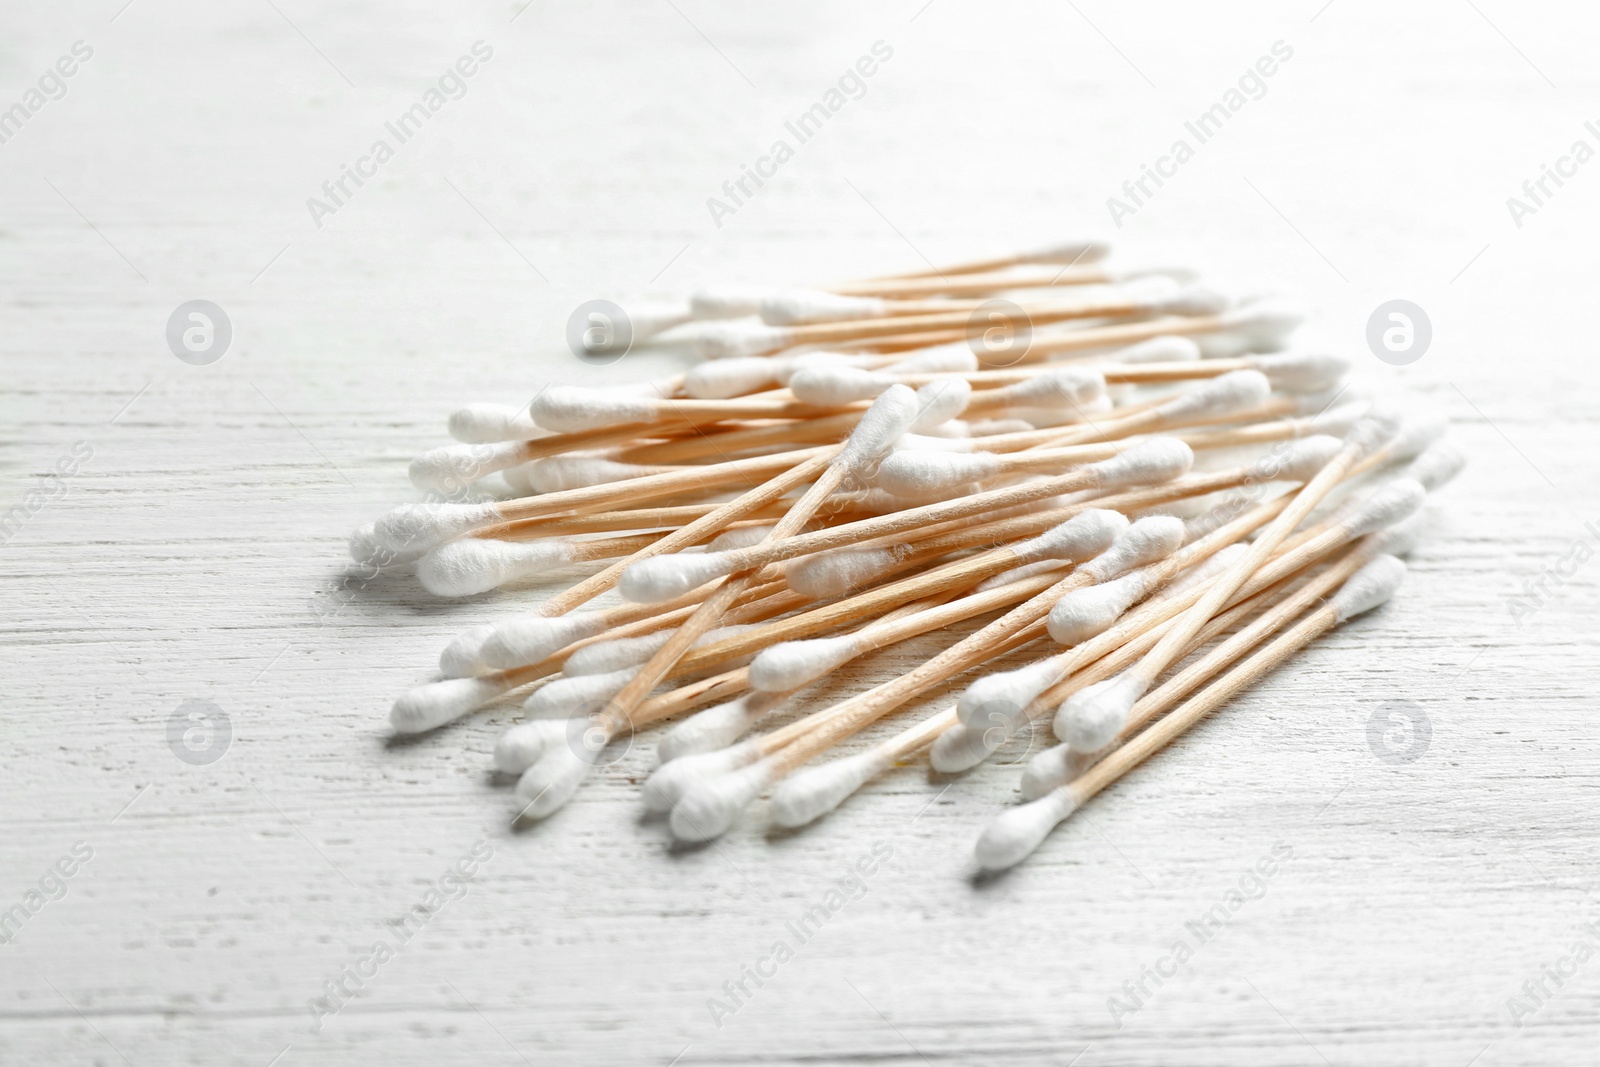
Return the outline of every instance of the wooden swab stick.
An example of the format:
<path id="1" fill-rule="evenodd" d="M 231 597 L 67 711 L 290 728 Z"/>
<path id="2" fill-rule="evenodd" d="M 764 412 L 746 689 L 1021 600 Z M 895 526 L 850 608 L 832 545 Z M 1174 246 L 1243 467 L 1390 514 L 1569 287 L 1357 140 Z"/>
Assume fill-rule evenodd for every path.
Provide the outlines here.
<path id="1" fill-rule="evenodd" d="M 518 782 L 518 795 L 528 802 L 521 815 L 541 819 L 565 804 L 592 768 L 601 748 L 618 734 L 632 727 L 632 717 L 653 688 L 666 676 L 702 635 L 715 625 L 737 597 L 757 581 L 756 570 L 746 570 L 730 575 L 697 609 L 593 720 L 585 752 L 566 745 L 544 753 Z M 885 392 L 809 489 L 772 530 L 767 540 L 780 544 L 803 529 L 825 500 L 864 466 L 875 462 L 914 419 L 919 410 L 916 396 L 911 390 L 897 386 Z"/>
<path id="2" fill-rule="evenodd" d="M 941 296 L 977 296 L 1015 290 L 1109 284 L 1130 279 L 1128 275 L 1092 266 L 1070 266 L 1063 268 L 1040 271 L 997 271 L 952 273 L 946 270 L 946 277 L 918 277 L 888 278 L 830 284 L 820 287 L 825 291 L 842 295 L 902 299 L 914 299 Z"/>
<path id="3" fill-rule="evenodd" d="M 1358 571 L 1331 600 L 1194 695 L 1162 719 L 1140 732 L 1080 777 L 1034 801 L 1006 811 L 988 826 L 975 847 L 977 862 L 985 869 L 996 870 L 1016 865 L 1036 848 L 1053 828 L 1089 800 L 1294 655 L 1313 640 L 1352 617 L 1386 602 L 1403 579 L 1406 567 L 1392 556 L 1381 556 Z"/>
<path id="4" fill-rule="evenodd" d="M 968 275 L 989 273 L 1013 267 L 1042 264 L 1059 265 L 1061 269 L 1085 269 L 1105 259 L 1110 253 L 1110 245 L 1100 240 L 1079 240 L 1030 251 L 1010 253 L 1001 256 L 967 261 L 939 268 L 930 265 L 930 269 L 877 277 L 860 284 L 870 284 L 874 282 L 937 278 L 946 281 L 951 275 Z"/>

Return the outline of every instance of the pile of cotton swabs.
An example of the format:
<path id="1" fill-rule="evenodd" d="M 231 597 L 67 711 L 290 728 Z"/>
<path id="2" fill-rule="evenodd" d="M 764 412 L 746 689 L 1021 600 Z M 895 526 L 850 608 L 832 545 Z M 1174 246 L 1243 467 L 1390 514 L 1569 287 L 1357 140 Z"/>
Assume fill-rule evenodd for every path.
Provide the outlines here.
<path id="1" fill-rule="evenodd" d="M 592 560 L 589 576 L 521 614 L 465 631 L 442 652 L 443 677 L 402 694 L 390 713 L 396 731 L 430 731 L 515 691 L 526 691 L 525 718 L 497 741 L 493 766 L 516 778 L 520 817 L 539 820 L 562 808 L 621 739 L 667 721 L 642 798 L 686 842 L 720 836 L 763 794 L 774 825 L 800 827 L 831 811 L 876 775 L 926 754 L 936 772 L 963 772 L 1049 719 L 1061 744 L 1036 752 L 1022 774 L 1023 804 L 996 817 L 977 843 L 978 864 L 994 870 L 1023 860 L 1072 811 L 1323 633 L 1387 600 L 1402 580 L 1425 497 L 1461 467 L 1437 420 L 1408 419 L 1344 386 L 1346 360 L 1284 348 L 1301 316 L 1282 300 L 1231 301 L 1178 270 L 1119 271 L 1103 266 L 1104 246 L 1080 245 L 817 290 L 716 290 L 629 325 L 629 343 L 669 346 L 704 358 L 678 377 L 629 388 L 547 387 L 527 406 L 474 404 L 450 418 L 455 444 L 420 455 L 410 473 L 431 499 L 397 508 L 353 535 L 352 556 L 373 566 L 412 565 L 431 593 L 462 597 Z M 947 647 L 911 670 L 802 715 L 798 695 L 849 662 L 930 633 Z M 501 497 L 464 504 L 439 494 L 493 483 Z M 1010 310 L 994 345 L 987 301 L 1004 297 Z M 965 683 L 953 707 L 929 709 L 920 698 Z M 868 746 L 830 760 L 833 750 L 865 731 Z M 586 606 L 615 588 L 612 607 Z"/>

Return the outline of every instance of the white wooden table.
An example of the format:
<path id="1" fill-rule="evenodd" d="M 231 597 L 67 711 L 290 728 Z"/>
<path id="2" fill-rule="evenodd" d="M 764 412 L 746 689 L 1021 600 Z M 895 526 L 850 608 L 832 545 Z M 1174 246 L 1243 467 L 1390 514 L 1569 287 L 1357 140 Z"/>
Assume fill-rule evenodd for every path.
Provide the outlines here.
<path id="1" fill-rule="evenodd" d="M 99 1 L 66 9 L 11 4 L 0 19 L 0 109 L 20 101 L 81 39 L 93 52 L 0 148 L 1 508 L 24 513 L 0 552 L 5 698 L 0 893 L 11 941 L 0 947 L 0 1062 L 116 1064 L 1015 1062 L 1047 1064 L 1539 1064 L 1591 1061 L 1600 1031 L 1600 961 L 1562 961 L 1600 913 L 1595 887 L 1597 563 L 1576 560 L 1600 535 L 1592 298 L 1600 166 L 1582 166 L 1517 228 L 1505 201 L 1591 132 L 1596 12 L 1573 4 L 1108 4 L 712 4 L 701 0 L 565 4 Z M 1008 877 L 975 879 L 970 845 L 989 815 L 1015 796 L 1015 766 L 930 783 L 921 767 L 890 774 L 806 833 L 769 837 L 756 816 L 710 848 L 678 849 L 636 807 L 649 744 L 630 751 L 548 824 L 513 833 L 509 789 L 486 772 L 486 752 L 514 706 L 408 743 L 389 740 L 385 710 L 455 631 L 527 603 L 526 591 L 443 604 L 404 579 L 344 587 L 344 537 L 355 524 L 412 495 L 404 465 L 468 399 L 524 399 L 545 382 L 642 378 L 667 365 L 640 355 L 595 371 L 565 353 L 561 330 L 572 307 L 597 294 L 623 301 L 721 280 L 797 282 L 920 265 L 1089 231 L 1113 233 L 1130 259 L 1202 263 L 1227 285 L 1293 291 L 1316 309 L 1308 335 L 1357 356 L 1365 379 L 1443 410 L 1472 465 L 1439 499 L 1440 524 L 1397 602 L 1331 637 L 1094 804 Z M 1294 56 L 1118 230 L 1105 204 L 1280 39 Z M 705 205 L 881 40 L 893 56 L 719 228 Z M 316 226 L 307 206 L 479 40 L 493 52 L 417 132 Z M 1396 370 L 1367 355 L 1362 335 L 1371 309 L 1399 296 L 1428 310 L 1436 338 L 1422 361 Z M 163 334 L 174 307 L 214 300 L 232 320 L 232 347 L 209 367 L 176 360 Z M 1377 759 L 1367 722 L 1389 700 L 1420 706 L 1432 735 L 1414 762 Z M 177 759 L 168 723 L 189 700 L 215 703 L 232 737 L 213 763 Z M 476 847 L 475 875 L 385 960 L 373 948 Z M 1276 848 L 1293 856 L 1203 944 L 1189 927 Z M 802 944 L 788 928 L 876 848 L 875 872 Z M 708 1004 L 782 940 L 794 952 L 718 1025 Z M 1537 611 L 1514 617 L 1508 599 L 1566 558 Z M 1193 955 L 1158 986 L 1148 975 L 1182 938 Z M 868 663 L 852 686 L 912 662 L 913 649 Z M 1139 1010 L 1115 1017 L 1108 1000 L 1144 981 Z M 318 1019 L 314 1002 L 340 981 L 342 1010 Z"/>

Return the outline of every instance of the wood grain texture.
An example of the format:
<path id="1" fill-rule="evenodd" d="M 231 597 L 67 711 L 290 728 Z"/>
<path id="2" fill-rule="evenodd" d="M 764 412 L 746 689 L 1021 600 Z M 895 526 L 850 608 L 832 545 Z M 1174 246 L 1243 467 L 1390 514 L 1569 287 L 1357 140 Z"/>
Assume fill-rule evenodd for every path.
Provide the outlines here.
<path id="1" fill-rule="evenodd" d="M 0 548 L 6 724 L 0 749 L 0 912 L 19 902 L 80 841 L 94 856 L 0 948 L 0 1062 L 105 1064 L 608 1063 L 1544 1064 L 1592 1059 L 1600 1016 L 1600 961 L 1590 960 L 1518 1027 L 1506 1003 L 1600 918 L 1594 887 L 1597 562 L 1547 583 L 1544 606 L 1517 620 L 1507 602 L 1600 526 L 1595 480 L 1600 421 L 1589 320 L 1598 269 L 1581 243 L 1600 221 L 1600 178 L 1583 168 L 1517 228 L 1504 201 L 1586 132 L 1596 14 L 1571 5 L 1053 4 L 538 3 L 97 3 L 9 8 L 0 20 L 0 107 L 10 107 L 78 39 L 95 53 L 0 151 L 0 511 L 54 486 L 46 473 L 81 440 L 94 456 Z M 1009 876 L 976 880 L 970 846 L 989 815 L 1015 797 L 1018 768 L 988 765 L 948 782 L 903 767 L 801 834 L 768 836 L 759 811 L 714 846 L 678 850 L 636 804 L 650 739 L 625 752 L 547 825 L 512 833 L 510 789 L 485 769 L 506 705 L 417 741 L 391 742 L 385 712 L 456 631 L 530 602 L 529 589 L 443 604 L 406 579 L 346 584 L 342 543 L 355 524 L 412 495 L 404 469 L 463 401 L 529 398 L 543 383 L 636 379 L 672 369 L 660 356 L 592 369 L 565 353 L 561 330 L 577 303 L 600 294 L 623 302 L 725 280 L 785 283 L 902 270 L 1086 232 L 1113 232 L 1131 259 L 1200 263 L 1229 286 L 1295 292 L 1317 312 L 1307 335 L 1356 356 L 1371 387 L 1409 392 L 1446 413 L 1471 466 L 1438 500 L 1439 526 L 1392 606 L 1347 626 L 1098 799 Z M 495 50 L 453 101 L 319 229 L 304 205 L 478 39 Z M 1294 57 L 1119 230 L 1104 203 L 1281 38 Z M 757 195 L 715 226 L 705 206 L 880 39 L 894 54 Z M 480 840 L 494 857 L 319 1030 L 310 1005 Z M 1278 841 L 1294 856 L 1135 1013 L 1116 1021 L 1107 1001 L 1161 958 Z M 1373 307 L 1401 296 L 1431 314 L 1434 346 L 1417 365 L 1392 369 L 1367 356 L 1361 335 Z M 233 319 L 233 348 L 209 368 L 180 364 L 162 336 L 173 307 L 214 299 Z M 167 720 L 188 700 L 213 700 L 231 719 L 232 745 L 205 767 L 174 757 Z M 1385 764 L 1369 747 L 1368 718 L 1388 700 L 1416 701 L 1433 730 L 1421 759 Z M 878 843 L 893 854 L 804 945 L 787 930 Z M 719 1028 L 706 1003 L 782 938 L 795 954 Z M 925 638 L 848 671 L 835 695 L 903 671 L 939 646 Z"/>

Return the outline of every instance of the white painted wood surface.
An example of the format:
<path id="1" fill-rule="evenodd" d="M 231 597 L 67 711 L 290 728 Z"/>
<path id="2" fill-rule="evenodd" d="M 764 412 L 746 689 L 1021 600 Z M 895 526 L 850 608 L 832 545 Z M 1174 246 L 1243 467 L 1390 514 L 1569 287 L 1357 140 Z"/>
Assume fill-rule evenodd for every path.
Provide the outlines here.
<path id="1" fill-rule="evenodd" d="M 79 39 L 94 55 L 0 150 L 0 389 L 4 419 L 0 508 L 57 491 L 1 548 L 4 708 L 0 910 L 19 903 L 79 841 L 93 856 L 0 947 L 0 1062 L 115 1064 L 1016 1062 L 1046 1064 L 1543 1064 L 1592 1060 L 1600 1015 L 1600 962 L 1589 960 L 1518 1027 L 1507 1004 L 1600 918 L 1595 886 L 1596 563 L 1547 584 L 1546 604 L 1519 622 L 1507 602 L 1600 523 L 1592 303 L 1599 169 L 1582 168 L 1518 229 L 1504 201 L 1590 132 L 1596 14 L 1575 4 L 1166 3 L 624 4 L 99 1 L 66 9 L 14 3 L 0 18 L 0 107 L 10 107 Z M 509 791 L 484 770 L 506 708 L 414 742 L 390 742 L 384 713 L 457 629 L 510 611 L 527 593 L 440 604 L 402 580 L 340 593 L 345 533 L 410 493 L 403 468 L 461 401 L 526 398 L 543 382 L 643 377 L 663 365 L 640 356 L 595 373 L 564 353 L 562 323 L 579 300 L 676 292 L 714 280 L 805 281 L 923 264 L 1110 226 L 1104 202 L 1280 38 L 1295 56 L 1116 236 L 1131 257 L 1203 263 L 1232 285 L 1292 290 L 1317 310 L 1312 333 L 1359 357 L 1372 384 L 1417 393 L 1447 413 L 1472 466 L 1440 500 L 1441 523 L 1397 603 L 1337 634 L 1098 801 L 1010 876 L 976 881 L 969 848 L 986 818 L 1014 796 L 1016 769 L 989 766 L 946 784 L 903 768 L 806 833 L 769 838 L 755 818 L 710 848 L 677 849 L 635 807 L 649 744 L 628 753 L 546 826 L 511 833 Z M 720 229 L 704 206 L 879 39 L 894 49 L 866 89 Z M 427 126 L 318 229 L 304 205 L 478 39 L 494 54 Z M 1279 841 L 1294 851 L 1265 889 L 1119 1027 L 1107 1005 Z M 317 1030 L 310 1004 L 480 840 L 494 852 L 470 883 Z M 1372 307 L 1397 296 L 1426 307 L 1437 333 L 1421 362 L 1396 371 L 1365 355 L 1361 334 Z M 234 322 L 232 350 L 209 368 L 180 364 L 162 338 L 171 309 L 194 297 L 217 301 Z M 213 700 L 231 719 L 232 745 L 209 766 L 181 763 L 167 743 L 167 720 L 187 700 Z M 1367 718 L 1386 700 L 1417 701 L 1433 729 L 1423 757 L 1392 766 L 1369 748 Z M 786 929 L 878 842 L 893 855 L 807 944 Z M 783 938 L 796 954 L 720 1028 L 706 1002 Z M 80 440 L 94 453 L 63 489 L 45 475 Z M 853 684 L 910 663 L 914 649 L 879 658 Z"/>

